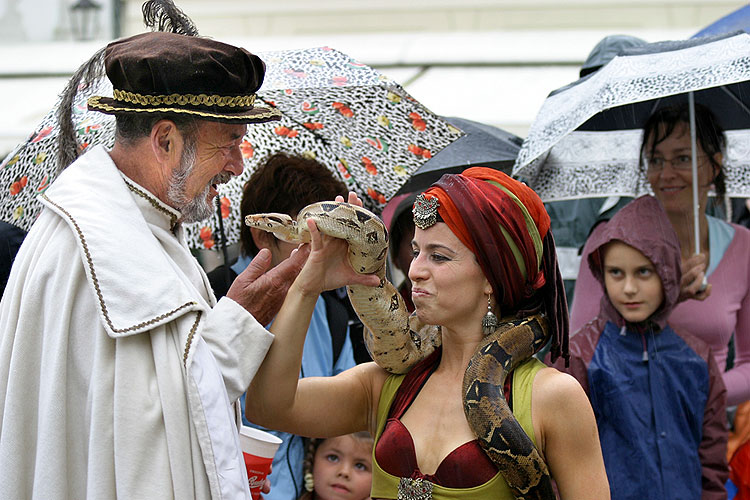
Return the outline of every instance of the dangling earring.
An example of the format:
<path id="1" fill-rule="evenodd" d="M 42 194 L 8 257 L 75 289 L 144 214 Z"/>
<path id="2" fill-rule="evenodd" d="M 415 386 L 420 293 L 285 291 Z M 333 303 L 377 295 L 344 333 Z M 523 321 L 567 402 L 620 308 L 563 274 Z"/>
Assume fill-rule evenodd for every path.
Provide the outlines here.
<path id="1" fill-rule="evenodd" d="M 305 490 L 309 492 L 312 492 L 314 488 L 313 478 L 313 474 L 309 471 L 305 473 L 303 477 Z"/>
<path id="2" fill-rule="evenodd" d="M 488 294 L 488 309 L 482 320 L 482 328 L 484 336 L 494 333 L 498 326 L 498 319 L 494 314 L 491 309 L 491 294 Z"/>

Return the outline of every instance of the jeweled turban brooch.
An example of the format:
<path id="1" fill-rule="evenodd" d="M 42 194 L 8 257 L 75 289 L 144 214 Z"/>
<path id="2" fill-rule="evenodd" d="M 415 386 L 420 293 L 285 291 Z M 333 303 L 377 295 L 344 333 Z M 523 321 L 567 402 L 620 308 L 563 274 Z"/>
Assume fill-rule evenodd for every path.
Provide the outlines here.
<path id="1" fill-rule="evenodd" d="M 437 219 L 439 203 L 437 198 L 428 198 L 422 193 L 416 197 L 413 209 L 414 221 L 416 226 L 423 230 L 429 228 L 437 222 Z"/>

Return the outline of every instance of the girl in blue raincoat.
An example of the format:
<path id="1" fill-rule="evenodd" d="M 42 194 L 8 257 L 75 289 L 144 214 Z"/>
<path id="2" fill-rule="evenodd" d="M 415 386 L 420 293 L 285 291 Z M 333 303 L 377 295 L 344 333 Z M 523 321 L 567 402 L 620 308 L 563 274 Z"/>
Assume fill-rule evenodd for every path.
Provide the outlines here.
<path id="1" fill-rule="evenodd" d="M 597 232 L 587 264 L 605 291 L 598 315 L 570 337 L 570 367 L 555 366 L 577 378 L 589 396 L 596 417 L 612 500 L 637 499 L 689 499 L 726 499 L 725 483 L 728 477 L 726 458 L 727 429 L 725 424 L 726 390 L 711 350 L 704 342 L 683 331 L 676 331 L 666 321 L 678 298 L 681 275 L 681 257 L 678 239 L 659 201 L 652 196 L 644 196 L 628 204 Z"/>

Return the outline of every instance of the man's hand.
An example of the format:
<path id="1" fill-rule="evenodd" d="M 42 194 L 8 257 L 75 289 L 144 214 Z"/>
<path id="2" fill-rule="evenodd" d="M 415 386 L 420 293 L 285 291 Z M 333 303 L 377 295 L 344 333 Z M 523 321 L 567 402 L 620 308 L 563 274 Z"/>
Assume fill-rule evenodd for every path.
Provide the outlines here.
<path id="1" fill-rule="evenodd" d="M 707 266 L 707 258 L 705 254 L 695 254 L 688 259 L 682 261 L 682 278 L 680 284 L 680 294 L 678 299 L 678 303 L 689 299 L 704 300 L 710 295 L 711 289 L 710 283 L 703 289 L 703 283 Z"/>
<path id="2" fill-rule="evenodd" d="M 282 304 L 290 286 L 299 273 L 309 253 L 309 245 L 305 245 L 293 251 L 291 256 L 270 270 L 271 254 L 268 249 L 261 249 L 245 270 L 235 279 L 227 293 L 227 296 L 242 306 L 252 314 L 261 325 L 267 325 L 277 314 Z"/>

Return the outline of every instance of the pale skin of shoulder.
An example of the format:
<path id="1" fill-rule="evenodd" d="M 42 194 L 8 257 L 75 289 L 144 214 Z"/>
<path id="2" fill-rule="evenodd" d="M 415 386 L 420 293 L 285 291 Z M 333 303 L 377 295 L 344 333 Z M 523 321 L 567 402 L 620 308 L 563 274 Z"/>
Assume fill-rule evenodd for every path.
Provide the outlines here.
<path id="1" fill-rule="evenodd" d="M 532 396 L 532 420 L 536 441 L 555 481 L 562 499 L 610 499 L 610 493 L 599 440 L 595 417 L 588 398 L 580 385 L 574 378 L 551 367 L 547 367 L 538 372 L 533 383 Z"/>
<path id="2" fill-rule="evenodd" d="M 375 434 L 377 408 L 382 387 L 389 374 L 374 363 L 360 364 L 334 377 L 319 377 L 298 378 L 305 335 L 319 291 L 355 282 L 367 285 L 377 284 L 377 278 L 355 274 L 345 257 L 347 248 L 345 241 L 321 235 L 310 220 L 312 238 L 310 255 L 301 273 L 291 287 L 284 303 L 271 328 L 276 338 L 248 391 L 246 414 L 252 422 L 291 433 L 316 437 L 326 437 L 367 430 Z M 602 459 L 594 416 L 584 392 L 573 378 L 552 368 L 545 368 L 538 373 L 534 381 L 532 400 L 532 420 L 537 442 L 564 499 L 609 499 L 609 490 Z M 475 346 L 466 345 L 450 347 L 452 335 L 444 336 L 444 353 L 456 353 L 443 356 L 441 364 L 422 389 L 402 420 L 412 435 L 420 468 L 423 473 L 433 473 L 448 454 L 462 444 L 475 439 L 463 412 L 461 390 L 463 372 Z"/>

